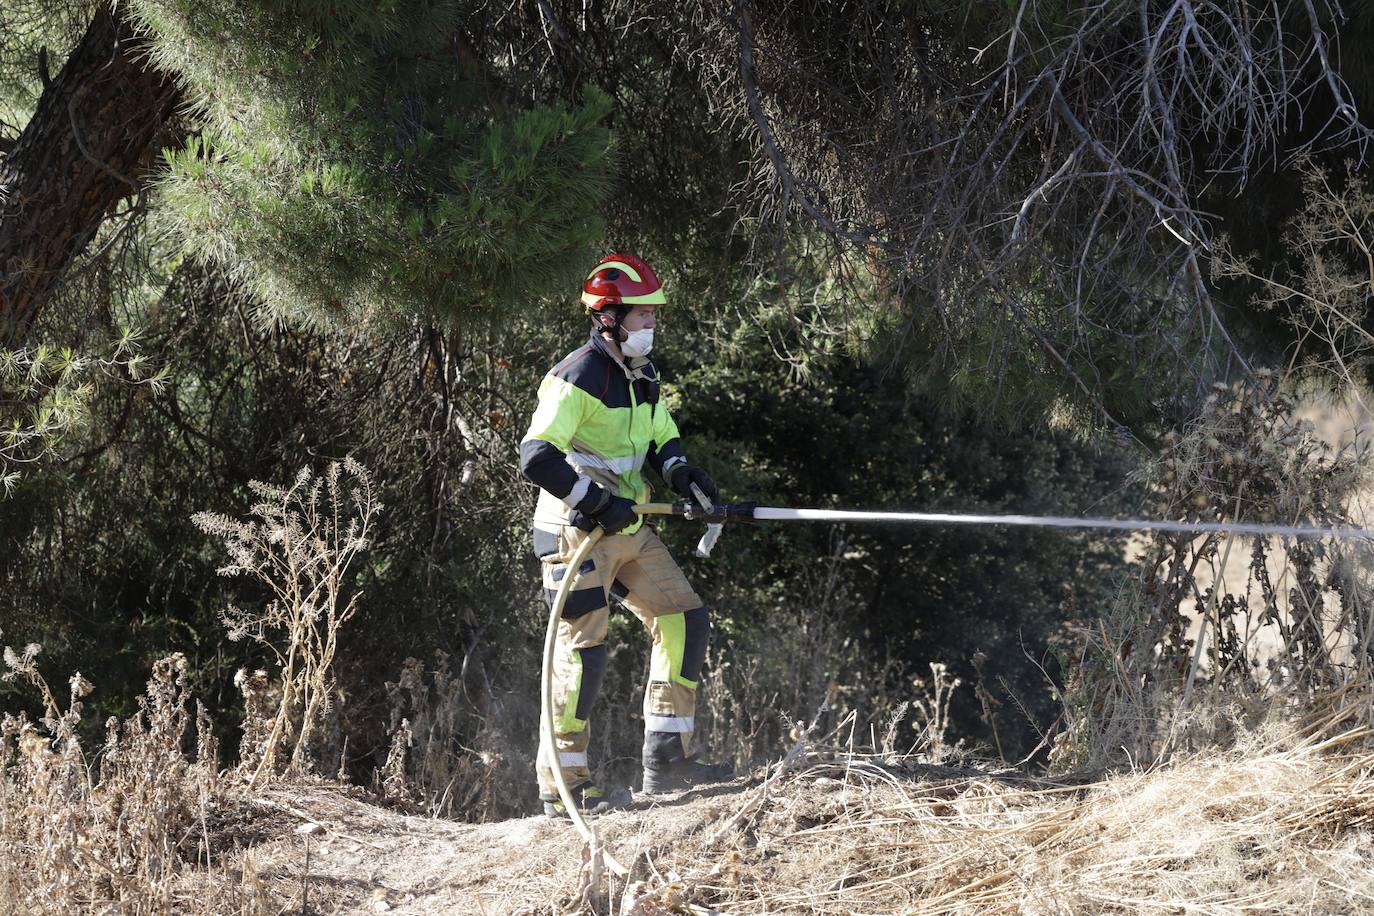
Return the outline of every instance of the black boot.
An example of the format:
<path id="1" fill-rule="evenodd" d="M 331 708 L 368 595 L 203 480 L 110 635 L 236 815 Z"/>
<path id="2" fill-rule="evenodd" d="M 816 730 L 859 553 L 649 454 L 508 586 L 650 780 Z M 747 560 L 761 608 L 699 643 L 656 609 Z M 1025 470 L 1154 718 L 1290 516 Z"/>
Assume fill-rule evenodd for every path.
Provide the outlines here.
<path id="1" fill-rule="evenodd" d="M 651 794 L 679 791 L 697 786 L 729 781 L 737 775 L 728 764 L 711 764 L 700 760 L 696 754 L 689 755 L 684 752 L 683 736 L 679 734 L 649 731 L 646 735 L 642 760 L 644 771 L 643 792 Z"/>
<path id="2" fill-rule="evenodd" d="M 695 754 L 661 766 L 644 768 L 643 793 L 655 794 L 680 791 L 698 786 L 730 781 L 737 776 L 730 764 L 719 763 L 713 764 L 699 760 Z"/>

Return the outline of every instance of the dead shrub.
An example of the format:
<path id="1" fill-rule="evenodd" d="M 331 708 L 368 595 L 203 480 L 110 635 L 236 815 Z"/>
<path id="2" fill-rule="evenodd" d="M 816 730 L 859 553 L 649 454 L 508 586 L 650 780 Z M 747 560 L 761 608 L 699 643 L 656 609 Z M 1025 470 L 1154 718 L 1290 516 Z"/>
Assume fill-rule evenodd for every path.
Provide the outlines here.
<path id="1" fill-rule="evenodd" d="M 1052 762 L 1058 768 L 1151 763 L 1183 749 L 1227 745 L 1275 710 L 1288 718 L 1305 714 L 1334 694 L 1369 711 L 1371 694 L 1348 686 L 1369 683 L 1374 615 L 1369 545 L 1361 539 L 1260 537 L 1216 533 L 1202 536 L 1159 532 L 1146 539 L 1137 572 L 1095 623 L 1079 632 L 1078 658 L 1071 660 L 1065 698 L 1066 729 L 1059 735 Z M 1217 386 L 1197 420 L 1165 438 L 1148 517 L 1174 520 L 1256 522 L 1331 528 L 1351 525 L 1349 507 L 1365 481 L 1366 448 L 1353 446 L 1337 451 L 1320 441 L 1271 373 L 1260 373 L 1256 381 Z M 1247 558 L 1238 577 L 1230 558 Z"/>
<path id="2" fill-rule="evenodd" d="M 492 821 L 500 816 L 497 789 L 504 756 L 499 750 L 501 737 L 485 727 L 474 706 L 465 695 L 463 682 L 450 668 L 448 654 L 437 651 L 434 666 L 428 673 L 422 661 L 407 657 L 398 681 L 386 683 L 391 709 L 392 748 L 386 763 L 374 780 L 388 798 L 403 795 L 416 798 L 427 814 L 473 821 Z"/>
<path id="3" fill-rule="evenodd" d="M 253 480 L 249 485 L 261 500 L 252 507 L 249 521 L 203 511 L 192 516 L 197 527 L 223 541 L 232 561 L 218 571 L 224 576 L 249 576 L 267 587 L 273 597 L 264 608 L 250 609 L 231 606 L 221 614 L 231 639 L 250 638 L 270 651 L 278 668 L 279 700 L 265 735 L 253 731 L 252 746 L 245 747 L 244 768 L 251 767 L 251 785 L 282 768 L 294 775 L 310 772 L 315 764 L 319 730 L 333 710 L 335 688 L 332 671 L 340 630 L 355 612 L 361 593 L 348 590 L 348 569 L 367 545 L 371 525 L 382 509 L 369 473 L 354 459 L 331 463 L 323 476 L 317 477 L 306 467 L 287 489 Z M 261 695 L 270 688 L 244 673 L 240 683 Z"/>
<path id="4" fill-rule="evenodd" d="M 217 748 L 207 716 L 199 704 L 193 720 L 185 683 L 186 661 L 179 653 L 156 662 L 138 713 L 124 721 L 108 720 L 105 743 L 96 761 L 88 760 L 78 735 L 84 699 L 94 688 L 79 673 L 71 678 L 66 708 L 62 709 L 36 665 L 40 647 L 31 644 L 22 651 L 5 648 L 6 679 L 25 681 L 40 693 L 46 712 L 38 722 L 6 712 L 0 722 L 0 912 L 68 914 L 76 912 L 167 913 L 277 912 L 277 905 L 262 892 L 240 886 L 222 862 L 215 862 L 209 826 L 221 810 L 235 804 L 236 790 L 221 778 L 217 765 Z M 194 752 L 189 758 L 184 749 L 191 741 Z"/>

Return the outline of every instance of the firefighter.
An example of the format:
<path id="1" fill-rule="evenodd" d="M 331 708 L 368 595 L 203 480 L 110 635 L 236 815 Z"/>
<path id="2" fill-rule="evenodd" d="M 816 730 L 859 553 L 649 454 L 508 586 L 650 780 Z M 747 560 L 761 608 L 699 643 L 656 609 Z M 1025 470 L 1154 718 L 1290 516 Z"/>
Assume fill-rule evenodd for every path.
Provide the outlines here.
<path id="1" fill-rule="evenodd" d="M 593 324 L 588 342 L 555 365 L 541 381 L 536 409 L 520 450 L 522 473 L 540 488 L 533 524 L 534 551 L 541 560 L 544 598 L 552 603 L 573 552 L 596 525 L 605 531 L 581 569 L 558 626 L 553 686 L 557 762 L 579 807 L 594 814 L 629 803 L 628 789 L 607 793 L 593 783 L 587 757 L 593 706 L 607 666 L 608 598 L 613 596 L 643 622 L 652 640 L 649 680 L 644 698 L 643 791 L 661 793 L 734 778 L 729 766 L 707 763 L 691 752 L 696 696 L 710 629 L 709 612 L 657 535 L 632 509 L 649 500 L 646 465 L 680 495 L 691 498 L 693 483 L 714 502 L 719 492 L 709 476 L 687 459 L 675 424 L 661 398 L 658 371 L 650 358 L 659 309 L 667 303 L 657 274 L 643 259 L 630 254 L 613 254 L 601 260 L 585 279 L 581 300 Z M 546 815 L 564 816 L 549 761 L 541 756 L 537 766 L 540 792 Z"/>

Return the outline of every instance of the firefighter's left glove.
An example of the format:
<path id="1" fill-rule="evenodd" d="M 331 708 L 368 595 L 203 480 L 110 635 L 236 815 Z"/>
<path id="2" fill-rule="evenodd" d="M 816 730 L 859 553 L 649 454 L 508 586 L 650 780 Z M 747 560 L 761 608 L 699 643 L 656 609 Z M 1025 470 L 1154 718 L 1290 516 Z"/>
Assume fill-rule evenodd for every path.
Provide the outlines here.
<path id="1" fill-rule="evenodd" d="M 578 510 L 573 513 L 570 520 L 573 525 L 590 533 L 598 524 L 609 534 L 615 534 L 634 523 L 638 518 L 631 500 L 601 490 L 600 493 L 591 494 L 579 504 Z M 592 501 L 595 496 L 595 505 L 585 505 Z"/>
<path id="2" fill-rule="evenodd" d="M 720 502 L 719 490 L 708 474 L 702 469 L 684 461 L 677 464 L 669 470 L 666 482 L 679 494 L 696 502 L 696 496 L 692 489 L 694 483 L 710 499 L 713 505 Z"/>

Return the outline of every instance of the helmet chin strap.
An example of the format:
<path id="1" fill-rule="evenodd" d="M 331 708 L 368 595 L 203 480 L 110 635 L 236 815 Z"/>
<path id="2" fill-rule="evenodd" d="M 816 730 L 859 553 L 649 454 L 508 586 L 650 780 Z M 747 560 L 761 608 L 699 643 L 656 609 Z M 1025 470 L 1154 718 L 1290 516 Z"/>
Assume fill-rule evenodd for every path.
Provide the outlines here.
<path id="1" fill-rule="evenodd" d="M 626 338 L 622 336 L 624 320 L 632 309 L 624 304 L 615 305 L 612 310 L 592 312 L 593 321 L 597 330 L 602 333 L 611 332 L 614 340 L 619 344 Z M 600 317 L 608 312 L 615 318 L 611 324 L 605 323 Z"/>

